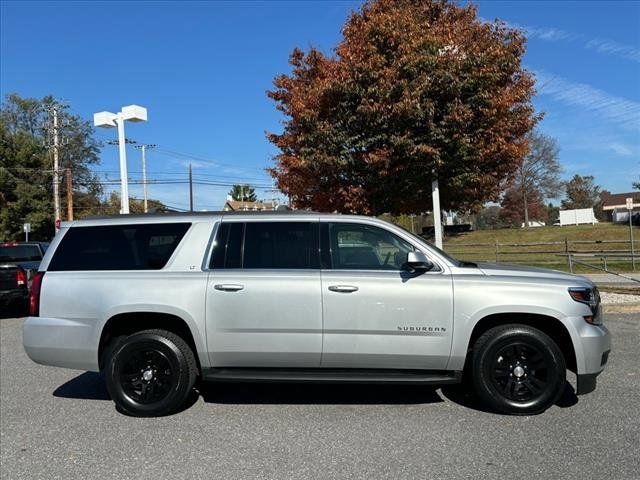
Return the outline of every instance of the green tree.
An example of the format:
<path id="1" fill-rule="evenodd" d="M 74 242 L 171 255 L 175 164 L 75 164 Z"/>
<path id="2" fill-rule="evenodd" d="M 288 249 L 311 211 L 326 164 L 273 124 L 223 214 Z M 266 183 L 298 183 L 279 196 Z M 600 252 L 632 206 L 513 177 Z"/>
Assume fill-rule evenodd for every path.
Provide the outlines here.
<path id="1" fill-rule="evenodd" d="M 254 188 L 247 184 L 241 185 L 236 183 L 231 189 L 229 193 L 233 200 L 237 201 L 254 202 L 257 200 Z"/>
<path id="2" fill-rule="evenodd" d="M 121 203 L 119 193 L 112 191 L 103 202 L 102 202 L 95 208 L 95 212 L 101 215 L 118 215 L 120 212 Z M 129 200 L 130 214 L 140 214 L 144 213 L 144 203 L 142 199 L 130 197 Z M 164 212 L 168 210 L 166 206 L 161 201 L 153 199 L 148 199 L 148 212 Z"/>
<path id="3" fill-rule="evenodd" d="M 475 228 L 479 230 L 497 229 L 504 228 L 509 226 L 509 222 L 505 220 L 501 214 L 502 207 L 495 205 L 487 206 L 479 210 L 475 216 Z"/>
<path id="4" fill-rule="evenodd" d="M 576 174 L 571 180 L 565 183 L 565 192 L 566 198 L 562 200 L 561 205 L 562 209 L 572 209 L 593 208 L 597 209 L 600 201 L 601 188 L 595 184 L 593 176 L 582 176 Z"/>
<path id="5" fill-rule="evenodd" d="M 343 37 L 331 58 L 313 47 L 306 53 L 296 48 L 290 56 L 291 73 L 277 76 L 269 95 L 286 118 L 283 133 L 269 133 L 267 138 L 279 148 L 271 173 L 283 193 L 290 197 L 295 207 L 320 210 L 374 214 L 386 213 L 419 213 L 430 209 L 431 181 L 436 176 L 440 182 L 442 208 L 463 211 L 499 198 L 505 178 L 512 174 L 528 150 L 527 134 L 538 121 L 531 100 L 534 90 L 534 78 L 521 66 L 526 44 L 523 33 L 499 21 L 487 22 L 478 18 L 476 7 L 470 4 L 462 6 L 448 0 L 369 0 L 349 17 L 342 30 Z"/>
<path id="6" fill-rule="evenodd" d="M 548 224 L 552 224 L 557 221 L 559 220 L 559 215 L 560 207 L 557 206 L 550 202 L 546 205 L 546 215 L 548 220 Z"/>
<path id="7" fill-rule="evenodd" d="M 41 99 L 23 98 L 16 94 L 9 94 L 0 108 L 0 239 L 22 239 L 22 223 L 29 222 L 32 226 L 32 238 L 41 239 L 51 238 L 54 232 L 53 215 L 53 165 L 50 147 L 52 143 L 50 111 L 55 105 L 59 113 L 59 137 L 61 141 L 59 161 L 62 175 L 66 167 L 70 168 L 73 174 L 74 196 L 79 213 L 90 213 L 90 206 L 99 203 L 101 191 L 99 180 L 89 167 L 98 162 L 99 144 L 94 138 L 91 124 L 70 113 L 50 95 Z M 64 175 L 61 176 L 61 197 L 64 202 L 65 192 Z"/>

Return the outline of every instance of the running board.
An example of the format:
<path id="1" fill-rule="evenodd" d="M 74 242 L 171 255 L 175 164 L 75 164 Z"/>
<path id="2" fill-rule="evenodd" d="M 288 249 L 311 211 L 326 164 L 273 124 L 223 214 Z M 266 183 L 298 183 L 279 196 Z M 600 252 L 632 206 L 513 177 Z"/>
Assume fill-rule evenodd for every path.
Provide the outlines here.
<path id="1" fill-rule="evenodd" d="M 448 384 L 461 383 L 462 371 L 422 370 L 368 369 L 293 368 L 224 368 L 203 368 L 203 380 L 208 381 L 237 382 L 301 382 L 324 383 L 383 383 L 406 384 Z"/>

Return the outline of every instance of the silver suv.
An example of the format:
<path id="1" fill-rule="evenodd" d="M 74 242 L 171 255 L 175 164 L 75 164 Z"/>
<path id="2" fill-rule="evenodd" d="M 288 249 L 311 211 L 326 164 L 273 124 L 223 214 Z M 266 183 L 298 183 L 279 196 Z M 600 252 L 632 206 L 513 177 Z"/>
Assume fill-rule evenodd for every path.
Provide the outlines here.
<path id="1" fill-rule="evenodd" d="M 31 359 L 41 364 L 103 372 L 111 396 L 121 411 L 138 416 L 166 415 L 181 408 L 197 381 L 288 381 L 441 384 L 468 381 L 489 407 L 504 413 L 529 414 L 543 411 L 558 400 L 565 387 L 567 368 L 577 374 L 577 394 L 594 391 L 598 374 L 604 369 L 610 349 L 610 335 L 603 325 L 598 289 L 588 279 L 555 271 L 459 261 L 403 229 L 374 218 L 301 212 L 238 213 L 123 216 L 74 222 L 64 227 L 51 244 L 32 283 L 29 318 L 24 322 L 24 348 Z"/>

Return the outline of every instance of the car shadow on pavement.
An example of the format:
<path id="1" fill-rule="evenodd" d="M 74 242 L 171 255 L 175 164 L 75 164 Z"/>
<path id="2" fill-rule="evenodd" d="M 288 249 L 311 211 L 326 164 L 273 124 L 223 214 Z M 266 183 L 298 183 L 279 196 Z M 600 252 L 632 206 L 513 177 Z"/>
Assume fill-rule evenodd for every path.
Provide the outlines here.
<path id="1" fill-rule="evenodd" d="M 450 401 L 467 408 L 487 413 L 499 415 L 503 414 L 487 408 L 483 403 L 474 393 L 471 388 L 462 384 L 443 386 L 441 390 L 443 396 Z M 555 405 L 561 408 L 568 408 L 578 404 L 578 398 L 572 385 L 567 381 L 563 392 L 560 398 Z"/>
<path id="2" fill-rule="evenodd" d="M 111 398 L 108 392 L 103 378 L 99 373 L 93 372 L 85 372 L 70 380 L 60 386 L 53 392 L 53 396 L 63 398 L 68 398 L 90 400 L 110 400 Z"/>
<path id="3" fill-rule="evenodd" d="M 400 385 L 339 384 L 285 383 L 205 383 L 200 386 L 200 393 L 205 402 L 227 404 L 404 404 L 427 404 L 443 402 L 435 387 Z"/>
<path id="4" fill-rule="evenodd" d="M 467 408 L 487 413 L 500 414 L 485 407 L 466 385 L 449 385 L 441 387 L 441 396 L 437 391 L 437 387 L 433 386 L 348 384 L 273 383 L 246 383 L 208 382 L 200 384 L 180 411 L 186 410 L 198 401 L 200 395 L 206 403 L 231 404 L 295 404 L 382 405 L 423 404 L 442 403 L 444 397 L 449 401 Z M 85 372 L 59 386 L 53 393 L 54 397 L 90 400 L 111 400 L 103 378 L 99 373 Z M 572 385 L 566 381 L 564 391 L 556 406 L 563 408 L 570 408 L 579 402 Z"/>
<path id="5" fill-rule="evenodd" d="M 225 404 L 421 404 L 438 403 L 443 401 L 435 387 L 398 385 L 316 384 L 294 383 L 254 383 L 208 382 L 200 385 L 184 407 L 189 408 L 201 396 L 205 402 Z M 103 378 L 99 373 L 85 372 L 59 386 L 53 393 L 54 397 L 90 400 L 111 400 Z"/>

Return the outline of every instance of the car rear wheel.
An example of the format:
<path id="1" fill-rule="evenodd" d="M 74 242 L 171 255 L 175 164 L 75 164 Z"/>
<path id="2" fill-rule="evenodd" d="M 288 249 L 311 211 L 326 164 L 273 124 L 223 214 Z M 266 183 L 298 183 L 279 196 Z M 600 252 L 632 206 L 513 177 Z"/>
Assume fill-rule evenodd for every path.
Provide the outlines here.
<path id="1" fill-rule="evenodd" d="M 564 389 L 566 378 L 566 364 L 562 353 L 554 341 L 542 331 L 525 325 L 512 324 L 493 328 L 482 334 L 474 344 L 472 356 L 472 377 L 475 390 L 482 400 L 489 406 L 499 412 L 522 415 L 540 413 L 558 401 Z"/>
<path id="2" fill-rule="evenodd" d="M 197 376 L 197 365 L 193 351 L 181 337 L 169 331 L 155 329 L 138 332 L 128 336 L 119 338 L 109 351 L 105 371 L 107 388 L 117 407 L 124 413 L 134 416 L 146 417 L 167 415 L 173 413 L 183 405 L 191 393 Z"/>

